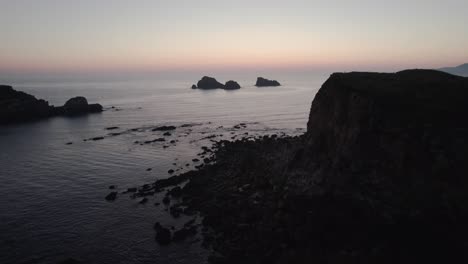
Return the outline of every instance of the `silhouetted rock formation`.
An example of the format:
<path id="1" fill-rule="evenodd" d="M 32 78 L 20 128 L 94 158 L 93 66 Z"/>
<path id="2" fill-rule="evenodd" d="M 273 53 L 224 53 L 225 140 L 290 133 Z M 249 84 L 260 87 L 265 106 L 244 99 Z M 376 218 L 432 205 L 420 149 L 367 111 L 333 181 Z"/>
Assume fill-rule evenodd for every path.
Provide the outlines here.
<path id="1" fill-rule="evenodd" d="M 219 263 L 374 263 L 468 262 L 468 256 L 468 185 L 468 124 L 465 120 L 468 115 L 468 79 L 432 70 L 409 70 L 392 74 L 378 73 L 335 73 L 327 80 L 316 95 L 311 108 L 307 132 L 303 137 L 282 139 L 269 137 L 258 141 L 221 142 L 216 153 L 216 163 L 176 177 L 192 179 L 182 189 L 182 199 L 189 207 L 200 210 L 204 218 L 203 223 L 215 229 L 215 237 L 205 233 L 206 242 L 211 244 L 217 253 L 213 261 Z"/>
<path id="2" fill-rule="evenodd" d="M 197 87 L 194 83 L 191 88 L 193 89 L 197 89 Z"/>
<path id="3" fill-rule="evenodd" d="M 229 90 L 239 89 L 241 88 L 239 84 L 236 82 L 231 80 L 227 82 L 226 83 L 224 89 Z"/>
<path id="4" fill-rule="evenodd" d="M 441 71 L 456 75 L 468 77 L 468 63 L 467 63 L 454 67 L 447 67 L 439 69 Z"/>
<path id="5" fill-rule="evenodd" d="M 103 110 L 102 106 L 98 104 L 88 104 L 87 100 L 83 97 L 77 97 L 70 99 L 63 107 L 58 107 L 50 106 L 47 101 L 41 99 L 37 99 L 33 96 L 26 93 L 14 90 L 11 86 L 0 85 L 0 125 L 3 124 L 15 123 L 61 115 L 72 115 L 92 113 L 102 112 Z"/>
<path id="6" fill-rule="evenodd" d="M 88 104 L 87 99 L 83 97 L 76 97 L 69 99 L 62 108 L 58 108 L 63 111 L 63 114 L 70 115 L 78 115 L 82 114 L 93 113 L 102 112 L 103 108 L 100 104 Z"/>
<path id="7" fill-rule="evenodd" d="M 11 86 L 0 85 L 0 124 L 4 124 L 24 121 L 48 117 L 52 115 L 51 108 L 47 102 L 43 100 L 38 100 L 33 96 L 26 93 L 14 90 Z"/>
<path id="8" fill-rule="evenodd" d="M 215 89 L 219 88 L 223 89 L 224 87 L 224 85 L 216 80 L 215 78 L 204 76 L 199 82 L 198 80 L 197 87 L 200 89 Z"/>
<path id="9" fill-rule="evenodd" d="M 278 86 L 282 85 L 277 81 L 275 80 L 270 80 L 260 77 L 258 77 L 255 86 L 260 87 Z"/>

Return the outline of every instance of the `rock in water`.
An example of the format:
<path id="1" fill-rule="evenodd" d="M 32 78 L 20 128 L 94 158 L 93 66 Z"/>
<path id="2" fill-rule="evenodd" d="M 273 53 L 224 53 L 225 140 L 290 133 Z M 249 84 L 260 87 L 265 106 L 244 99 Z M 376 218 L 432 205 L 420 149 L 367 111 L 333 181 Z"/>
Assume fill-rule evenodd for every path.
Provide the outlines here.
<path id="1" fill-rule="evenodd" d="M 67 113 L 71 114 L 87 112 L 88 110 L 88 102 L 86 98 L 79 96 L 80 97 L 75 97 L 70 99 L 65 103 L 64 108 Z"/>
<path id="2" fill-rule="evenodd" d="M 160 127 L 153 128 L 152 131 L 167 131 L 174 130 L 177 128 L 174 126 L 158 126 Z"/>
<path id="3" fill-rule="evenodd" d="M 191 88 L 193 89 L 197 89 L 197 87 L 194 83 Z"/>
<path id="4" fill-rule="evenodd" d="M 199 82 L 198 80 L 197 87 L 200 89 L 215 89 L 219 88 L 224 89 L 224 85 L 216 80 L 215 78 L 204 76 Z"/>
<path id="5" fill-rule="evenodd" d="M 260 87 L 278 86 L 282 86 L 281 85 L 278 81 L 274 80 L 270 80 L 260 77 L 258 77 L 255 86 Z"/>
<path id="6" fill-rule="evenodd" d="M 112 192 L 108 194 L 105 198 L 107 201 L 114 201 L 117 197 L 117 192 Z"/>
<path id="7" fill-rule="evenodd" d="M 80 97 L 75 97 L 68 100 L 63 107 L 64 113 L 68 115 L 75 115 L 91 113 L 96 112 L 102 112 L 102 106 L 98 104 L 92 104 L 90 105 L 85 97 L 84 97 L 78 96 Z"/>
<path id="8" fill-rule="evenodd" d="M 227 82 L 226 83 L 224 89 L 229 90 L 239 89 L 242 87 L 236 82 L 231 80 Z"/>
<path id="9" fill-rule="evenodd" d="M 45 101 L 41 99 L 37 99 L 33 96 L 25 93 L 14 90 L 11 86 L 4 85 L 0 85 L 0 125 L 4 124 L 15 123 L 61 115 L 69 115 L 102 112 L 103 110 L 102 106 L 98 104 L 88 104 L 86 98 L 82 97 L 77 97 L 70 99 L 63 107 L 57 107 L 51 106 Z"/>

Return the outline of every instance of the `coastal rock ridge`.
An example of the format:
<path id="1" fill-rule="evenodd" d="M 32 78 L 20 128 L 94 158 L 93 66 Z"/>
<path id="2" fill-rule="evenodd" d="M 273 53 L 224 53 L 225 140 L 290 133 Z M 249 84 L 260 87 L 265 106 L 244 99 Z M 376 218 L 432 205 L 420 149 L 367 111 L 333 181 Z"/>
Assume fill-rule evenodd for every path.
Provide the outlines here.
<path id="1" fill-rule="evenodd" d="M 47 101 L 40 99 L 38 99 L 31 95 L 24 92 L 14 90 L 12 86 L 4 85 L 0 85 L 0 125 L 5 124 L 15 123 L 46 118 L 54 116 L 65 115 L 65 116 L 92 113 L 98 113 L 103 111 L 103 107 L 99 104 L 88 104 L 86 98 L 82 97 L 75 97 L 68 100 L 64 106 L 57 107 L 49 105 Z"/>

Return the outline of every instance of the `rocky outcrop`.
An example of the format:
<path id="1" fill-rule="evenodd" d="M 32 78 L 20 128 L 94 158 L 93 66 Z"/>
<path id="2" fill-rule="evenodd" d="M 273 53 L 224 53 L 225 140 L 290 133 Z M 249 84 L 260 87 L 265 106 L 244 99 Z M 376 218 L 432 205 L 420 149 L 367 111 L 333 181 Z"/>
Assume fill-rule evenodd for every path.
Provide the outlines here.
<path id="1" fill-rule="evenodd" d="M 68 115 L 78 115 L 90 113 L 98 113 L 103 111 L 103 107 L 99 104 L 88 104 L 87 98 L 83 97 L 75 97 L 68 100 L 63 107 L 58 107 L 57 109 L 63 113 L 61 114 Z"/>
<path id="2" fill-rule="evenodd" d="M 215 78 L 204 76 L 198 83 L 197 85 L 193 85 L 191 89 L 221 89 L 230 90 L 241 89 L 240 85 L 236 82 L 231 80 L 223 84 L 217 81 Z"/>
<path id="3" fill-rule="evenodd" d="M 260 87 L 278 86 L 282 86 L 281 85 L 278 81 L 274 80 L 270 80 L 260 77 L 258 77 L 256 82 L 255 86 Z"/>
<path id="4" fill-rule="evenodd" d="M 38 99 L 33 96 L 26 93 L 14 90 L 11 86 L 0 85 L 0 125 L 27 121 L 61 115 L 72 115 L 103 112 L 102 106 L 98 104 L 88 104 L 86 98 L 82 97 L 76 97 L 69 100 L 64 106 L 58 107 L 51 106 L 48 102 L 41 99 Z"/>
<path id="5" fill-rule="evenodd" d="M 0 124 L 6 124 L 37 119 L 49 117 L 53 115 L 51 106 L 45 100 L 37 99 L 33 96 L 26 93 L 14 90 L 11 86 L 0 85 Z"/>
<path id="6" fill-rule="evenodd" d="M 216 80 L 215 78 L 204 76 L 199 82 L 198 80 L 197 87 L 200 89 L 215 89 L 219 88 L 224 89 L 224 85 Z"/>
<path id="7" fill-rule="evenodd" d="M 468 261 L 468 246 L 465 242 L 468 235 L 468 126 L 465 121 L 468 111 L 468 79 L 432 70 L 410 70 L 391 74 L 377 73 L 337 73 L 332 75 L 320 89 L 313 101 L 306 134 L 298 138 L 267 138 L 257 141 L 221 142 L 216 154 L 216 162 L 197 171 L 187 173 L 176 177 L 188 177 L 192 180 L 182 188 L 182 199 L 188 207 L 198 209 L 204 217 L 203 223 L 215 229 L 216 235 L 205 234 L 205 238 L 217 253 L 213 261 L 217 263 L 399 263 Z"/>
<path id="8" fill-rule="evenodd" d="M 227 82 L 226 83 L 224 87 L 224 89 L 228 90 L 232 90 L 239 89 L 242 87 L 236 82 L 231 80 Z"/>

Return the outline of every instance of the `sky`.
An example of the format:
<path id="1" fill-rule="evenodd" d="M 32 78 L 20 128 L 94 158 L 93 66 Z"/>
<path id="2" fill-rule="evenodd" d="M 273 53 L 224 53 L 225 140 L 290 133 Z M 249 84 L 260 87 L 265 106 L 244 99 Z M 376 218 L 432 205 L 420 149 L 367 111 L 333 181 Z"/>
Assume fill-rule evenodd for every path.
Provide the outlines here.
<path id="1" fill-rule="evenodd" d="M 297 69 L 316 68 L 371 69 L 432 68 L 457 65 L 468 61 L 468 0 L 424 1 L 396 0 L 390 1 L 374 0 L 336 1 L 290 0 L 274 1 L 238 0 L 234 1 L 210 0 L 171 0 L 165 1 L 143 0 L 0 0 L 0 72 L 16 72 L 131 71 L 160 71 L 202 69 L 228 69 L 284 68 Z"/>

